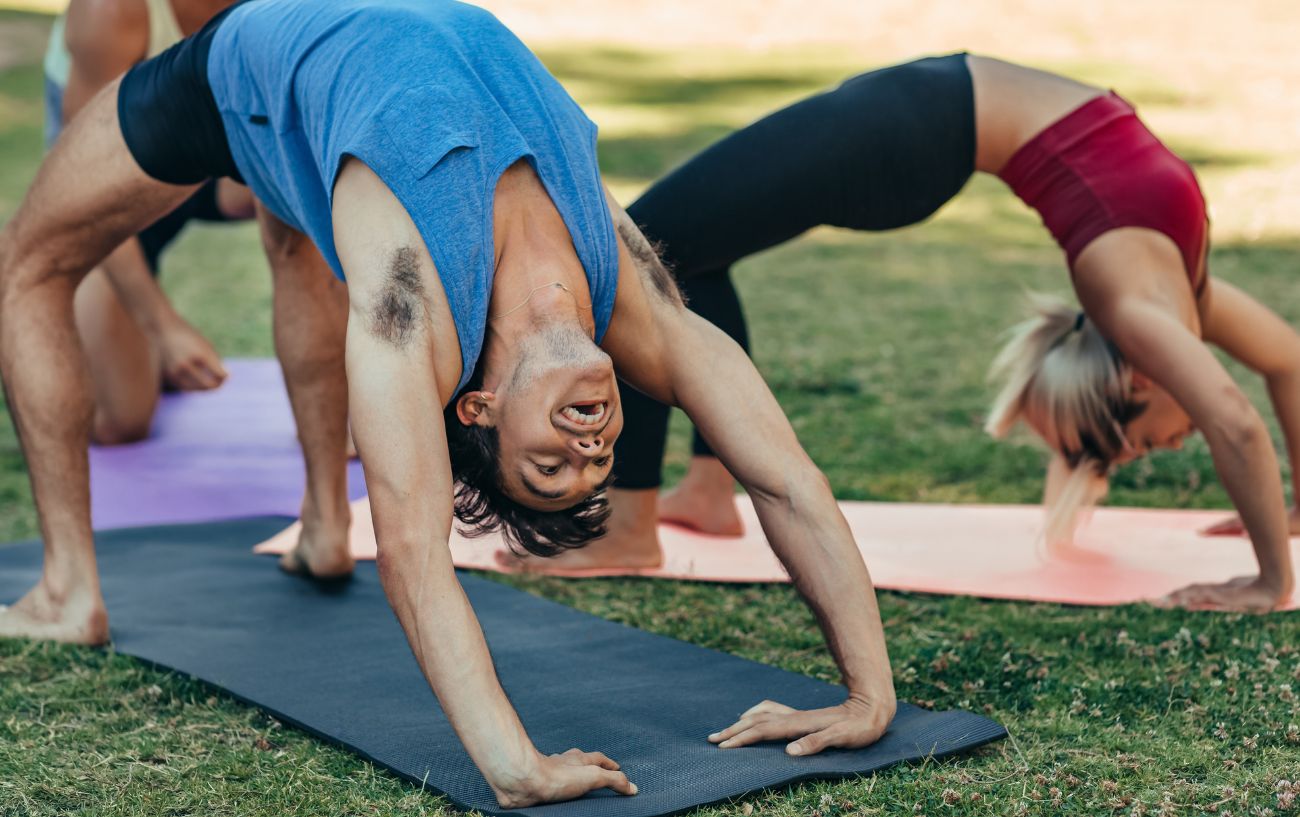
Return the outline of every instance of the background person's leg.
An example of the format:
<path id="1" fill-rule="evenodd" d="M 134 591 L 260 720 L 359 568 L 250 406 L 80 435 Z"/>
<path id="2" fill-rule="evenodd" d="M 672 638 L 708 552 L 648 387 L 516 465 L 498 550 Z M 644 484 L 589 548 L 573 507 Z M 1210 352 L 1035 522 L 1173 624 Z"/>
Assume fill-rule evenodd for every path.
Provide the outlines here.
<path id="1" fill-rule="evenodd" d="M 348 404 L 345 351 L 348 304 L 347 287 L 335 277 L 316 247 L 307 237 L 259 206 L 258 217 L 263 243 L 273 276 L 273 325 L 275 346 L 289 395 L 304 456 L 307 483 L 302 508 L 302 534 L 295 549 L 281 558 L 281 566 L 288 571 L 326 579 L 349 576 L 354 566 L 348 547 L 350 512 L 347 491 Z"/>
<path id="2" fill-rule="evenodd" d="M 147 438 L 160 394 L 159 356 L 149 338 L 124 309 L 105 272 L 95 268 L 82 282 L 75 294 L 75 319 L 90 374 L 94 408 L 91 438 L 96 444 L 113 445 L 133 442 Z M 138 254 L 139 250 L 130 241 L 114 252 Z"/>
<path id="3" fill-rule="evenodd" d="M 739 537 L 743 532 L 743 526 L 733 500 L 735 481 L 697 429 L 693 429 L 691 461 L 685 476 L 672 490 L 665 493 L 658 500 L 659 518 L 714 535 Z M 716 325 L 748 352 L 749 338 L 743 310 L 728 268 L 688 277 L 680 282 L 690 308 Z M 648 437 L 661 430 L 666 435 L 666 421 L 648 426 L 639 437 Z M 657 462 L 662 462 L 664 443 L 661 435 Z"/>
<path id="4" fill-rule="evenodd" d="M 40 583 L 12 607 L 0 612 L 0 635 L 98 643 L 108 638 L 107 620 L 97 576 L 91 530 L 87 452 L 93 408 L 87 370 L 74 319 L 74 293 L 82 278 L 117 246 L 187 197 L 196 188 L 160 183 L 142 172 L 123 139 L 116 113 L 118 84 L 116 80 L 96 97 L 61 136 L 43 164 L 20 209 L 0 234 L 0 363 L 8 404 L 28 466 L 45 545 L 44 569 Z"/>

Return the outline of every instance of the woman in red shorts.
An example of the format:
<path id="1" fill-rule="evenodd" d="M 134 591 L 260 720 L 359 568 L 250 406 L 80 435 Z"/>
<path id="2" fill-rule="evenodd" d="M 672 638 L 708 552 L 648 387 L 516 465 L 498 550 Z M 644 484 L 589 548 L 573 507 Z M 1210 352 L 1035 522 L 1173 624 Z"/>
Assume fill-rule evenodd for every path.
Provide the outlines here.
<path id="1" fill-rule="evenodd" d="M 663 249 L 694 309 L 745 344 L 745 325 L 728 273 L 732 263 L 823 224 L 876 232 L 922 222 L 957 193 L 976 170 L 998 176 L 1039 215 L 1062 248 L 1083 311 L 1043 298 L 1034 318 L 1018 327 L 994 367 L 1004 386 L 990 413 L 987 430 L 1000 436 L 1021 420 L 1034 429 L 1056 454 L 1048 475 L 1049 542 L 1067 541 L 1077 509 L 1101 494 L 1109 470 L 1154 448 L 1177 447 L 1194 429 L 1203 432 L 1240 520 L 1256 549 L 1260 574 L 1177 591 L 1169 601 L 1186 606 L 1266 610 L 1285 601 L 1293 589 L 1288 534 L 1300 528 L 1300 516 L 1286 509 L 1277 458 L 1264 422 L 1206 345 L 1214 344 L 1265 377 L 1293 457 L 1300 454 L 1300 337 L 1268 308 L 1206 272 L 1207 223 L 1205 202 L 1191 168 L 1155 138 L 1121 96 L 1070 79 L 989 58 L 958 54 L 921 60 L 854 77 L 833 90 L 785 108 L 720 141 L 657 183 L 627 211 Z M 677 491 L 657 496 L 668 410 L 628 389 L 624 405 L 629 432 L 620 444 L 609 537 L 530 568 L 538 570 L 653 565 L 661 559 L 654 524 L 660 517 L 718 534 L 739 533 L 731 479 L 697 434 L 691 470 Z"/>

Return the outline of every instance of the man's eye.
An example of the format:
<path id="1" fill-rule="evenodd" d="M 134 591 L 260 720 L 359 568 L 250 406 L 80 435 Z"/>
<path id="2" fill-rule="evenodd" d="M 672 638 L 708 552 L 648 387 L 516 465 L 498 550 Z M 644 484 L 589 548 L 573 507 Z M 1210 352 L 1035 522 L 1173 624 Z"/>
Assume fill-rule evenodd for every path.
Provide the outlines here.
<path id="1" fill-rule="evenodd" d="M 556 474 L 560 469 L 560 465 L 543 466 L 545 465 L 538 465 L 537 470 L 544 475 L 550 476 Z"/>
<path id="2" fill-rule="evenodd" d="M 607 465 L 611 460 L 611 455 L 606 455 L 597 458 L 592 461 L 598 467 L 603 467 Z"/>

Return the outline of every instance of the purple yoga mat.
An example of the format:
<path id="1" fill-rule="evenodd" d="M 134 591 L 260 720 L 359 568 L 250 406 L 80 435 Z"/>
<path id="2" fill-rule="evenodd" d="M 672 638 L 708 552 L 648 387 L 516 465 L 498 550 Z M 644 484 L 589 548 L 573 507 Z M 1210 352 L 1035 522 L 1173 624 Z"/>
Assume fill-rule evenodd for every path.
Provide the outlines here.
<path id="1" fill-rule="evenodd" d="M 139 443 L 112 447 L 92 447 L 90 454 L 93 523 L 96 529 L 228 519 L 266 515 L 299 516 L 305 474 L 290 407 L 278 363 L 270 359 L 226 360 L 230 378 L 216 391 L 163 396 L 150 439 Z M 366 494 L 360 463 L 349 462 L 349 495 L 353 500 Z"/>

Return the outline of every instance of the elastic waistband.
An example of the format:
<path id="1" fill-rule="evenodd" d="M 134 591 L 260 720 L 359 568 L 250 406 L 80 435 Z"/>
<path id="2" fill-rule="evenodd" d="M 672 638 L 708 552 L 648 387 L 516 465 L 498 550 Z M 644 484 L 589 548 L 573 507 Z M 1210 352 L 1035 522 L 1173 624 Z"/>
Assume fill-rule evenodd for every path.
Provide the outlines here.
<path id="1" fill-rule="evenodd" d="M 1098 130 L 1120 119 L 1137 116 L 1134 107 L 1112 90 L 1082 104 L 1038 133 L 1018 149 L 997 175 L 1018 194 L 1031 182 L 1042 160 L 1066 151 Z"/>

